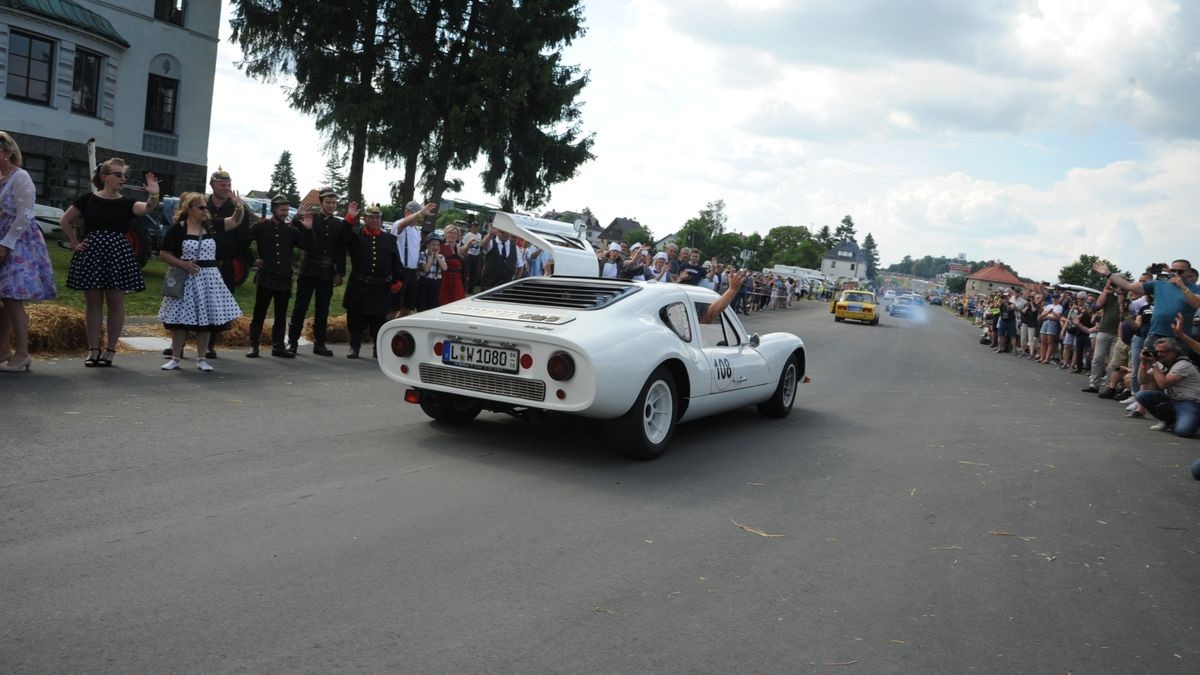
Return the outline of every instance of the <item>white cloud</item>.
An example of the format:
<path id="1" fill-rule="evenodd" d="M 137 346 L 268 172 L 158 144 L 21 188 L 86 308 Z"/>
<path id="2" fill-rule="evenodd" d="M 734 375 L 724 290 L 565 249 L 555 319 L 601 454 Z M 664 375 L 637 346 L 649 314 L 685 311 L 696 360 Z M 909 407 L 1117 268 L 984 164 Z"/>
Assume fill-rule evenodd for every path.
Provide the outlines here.
<path id="1" fill-rule="evenodd" d="M 714 199 L 726 200 L 731 230 L 764 232 L 778 225 L 834 225 L 848 213 L 879 242 L 884 263 L 911 255 L 968 253 L 973 259 L 1001 258 L 1026 275 L 1048 279 L 1083 252 L 1101 255 L 1128 269 L 1174 254 L 1180 243 L 1200 241 L 1195 215 L 1200 210 L 1194 178 L 1200 171 L 1200 81 L 1200 6 L 1168 0 L 1020 0 L 1010 3 L 868 0 L 630 0 L 612 4 L 595 0 L 586 6 L 588 34 L 568 49 L 564 60 L 590 70 L 591 82 L 584 92 L 584 128 L 596 134 L 596 160 L 581 167 L 575 179 L 555 187 L 550 206 L 561 209 L 591 207 L 604 222 L 618 216 L 637 218 L 662 237 Z M 311 121 L 288 109 L 278 86 L 249 81 L 231 66 L 237 47 L 222 43 L 209 163 L 226 165 L 242 188 L 263 187 L 281 150 L 292 150 L 302 186 L 317 185 L 325 161 Z M 382 200 L 400 171 L 370 163 L 364 181 L 368 197 Z M 487 201 L 471 171 L 464 171 L 466 199 Z M 987 173 L 988 153 L 1004 148 L 1005 169 Z"/>

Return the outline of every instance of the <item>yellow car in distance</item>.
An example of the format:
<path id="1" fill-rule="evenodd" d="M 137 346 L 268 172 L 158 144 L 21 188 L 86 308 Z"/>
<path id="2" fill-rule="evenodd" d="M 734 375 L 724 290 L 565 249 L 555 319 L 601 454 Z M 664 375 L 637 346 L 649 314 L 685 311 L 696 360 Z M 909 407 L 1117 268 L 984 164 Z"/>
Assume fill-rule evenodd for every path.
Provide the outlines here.
<path id="1" fill-rule="evenodd" d="M 873 292 L 862 290 L 845 290 L 838 296 L 834 307 L 835 321 L 841 322 L 847 319 L 877 325 L 879 321 L 876 297 Z"/>

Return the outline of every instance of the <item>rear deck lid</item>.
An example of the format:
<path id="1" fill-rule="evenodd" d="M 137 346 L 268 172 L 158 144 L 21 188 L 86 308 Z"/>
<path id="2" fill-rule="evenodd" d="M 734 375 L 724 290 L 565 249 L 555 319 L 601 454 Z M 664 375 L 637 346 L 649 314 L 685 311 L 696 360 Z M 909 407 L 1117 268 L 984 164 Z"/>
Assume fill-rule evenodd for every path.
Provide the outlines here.
<path id="1" fill-rule="evenodd" d="M 549 251 L 554 263 L 554 276 L 599 277 L 598 261 L 594 249 L 584 236 L 575 229 L 573 225 L 566 223 L 522 215 L 497 212 L 491 226 L 525 240 L 542 250 Z"/>

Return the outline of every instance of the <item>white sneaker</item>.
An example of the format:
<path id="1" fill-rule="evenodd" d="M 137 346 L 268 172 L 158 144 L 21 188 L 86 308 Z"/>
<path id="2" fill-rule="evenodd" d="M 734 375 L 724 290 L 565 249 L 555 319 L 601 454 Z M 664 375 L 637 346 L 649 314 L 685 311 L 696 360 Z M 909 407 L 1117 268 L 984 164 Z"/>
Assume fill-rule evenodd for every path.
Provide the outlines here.
<path id="1" fill-rule="evenodd" d="M 1126 399 L 1119 402 L 1126 405 L 1132 404 L 1137 401 L 1135 396 L 1131 396 Z"/>
<path id="2" fill-rule="evenodd" d="M 179 369 L 181 365 L 179 359 L 172 358 L 161 366 L 161 370 L 167 371 L 171 371 Z"/>
<path id="3" fill-rule="evenodd" d="M 205 372 L 211 372 L 215 370 L 205 359 L 201 358 L 196 361 L 198 370 Z"/>
<path id="4" fill-rule="evenodd" d="M 1152 426 L 1150 430 L 1163 431 L 1171 431 L 1171 427 L 1165 422 L 1160 422 Z"/>
<path id="5" fill-rule="evenodd" d="M 1135 410 L 1138 408 L 1138 404 L 1136 400 L 1137 399 L 1135 399 L 1126 406 L 1126 410 L 1131 411 Z"/>

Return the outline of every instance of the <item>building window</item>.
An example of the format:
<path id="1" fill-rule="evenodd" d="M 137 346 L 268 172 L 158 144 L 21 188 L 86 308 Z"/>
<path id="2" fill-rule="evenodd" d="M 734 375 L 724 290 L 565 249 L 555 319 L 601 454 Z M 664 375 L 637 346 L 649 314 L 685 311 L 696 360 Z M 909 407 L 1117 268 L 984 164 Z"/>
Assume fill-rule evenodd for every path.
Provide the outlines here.
<path id="1" fill-rule="evenodd" d="M 180 26 L 184 26 L 184 17 L 186 6 L 186 0 L 155 0 L 155 18 L 169 22 Z"/>
<path id="2" fill-rule="evenodd" d="M 175 188 L 175 176 L 168 174 L 163 174 L 157 173 L 155 174 L 159 184 L 160 194 L 163 196 L 176 195 Z M 144 193 L 139 199 L 145 199 Z"/>
<path id="3" fill-rule="evenodd" d="M 43 156 L 31 155 L 27 154 L 23 156 L 23 167 L 29 175 L 35 186 L 36 196 L 40 200 L 48 195 L 46 177 L 48 162 L 48 158 Z"/>
<path id="4" fill-rule="evenodd" d="M 84 162 L 71 160 L 64 175 L 64 191 L 70 201 L 83 194 L 91 191 L 91 183 L 92 169 Z"/>
<path id="5" fill-rule="evenodd" d="M 72 91 L 72 111 L 95 116 L 97 112 L 97 103 L 99 95 L 101 65 L 102 61 L 100 55 L 81 49 L 77 49 L 74 64 L 74 71 Z"/>
<path id="6" fill-rule="evenodd" d="M 175 118 L 179 80 L 149 74 L 145 122 L 145 130 L 173 134 L 175 131 Z"/>
<path id="7" fill-rule="evenodd" d="M 51 100 L 51 74 L 54 51 L 54 43 L 41 38 L 13 31 L 9 36 L 7 87 L 7 97 L 49 105 Z"/>

